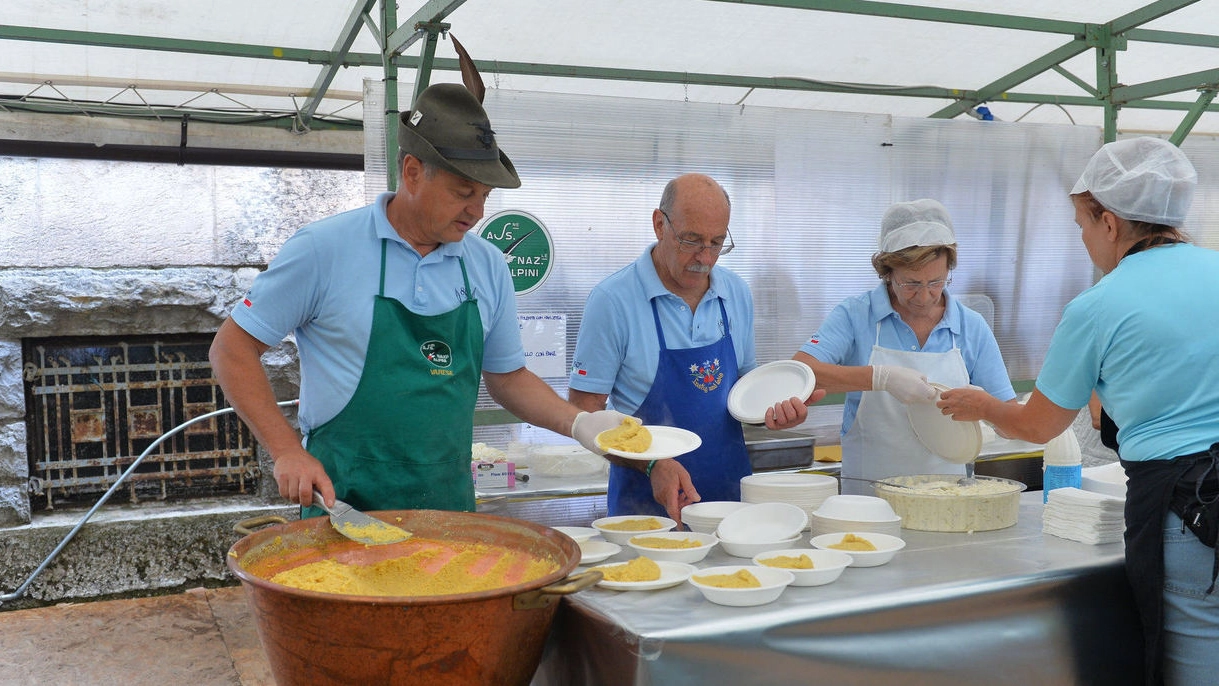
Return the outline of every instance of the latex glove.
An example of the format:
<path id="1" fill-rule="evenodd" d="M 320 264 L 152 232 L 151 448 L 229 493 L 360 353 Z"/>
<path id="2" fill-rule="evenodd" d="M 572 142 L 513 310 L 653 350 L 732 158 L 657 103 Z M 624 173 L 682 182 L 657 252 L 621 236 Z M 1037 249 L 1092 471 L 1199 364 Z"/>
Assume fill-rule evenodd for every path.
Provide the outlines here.
<path id="1" fill-rule="evenodd" d="M 898 366 L 886 365 L 873 365 L 873 391 L 887 391 L 904 404 L 934 402 L 937 396 L 937 391 L 928 381 L 926 376 L 914 370 Z"/>
<path id="2" fill-rule="evenodd" d="M 602 432 L 620 425 L 627 415 L 614 410 L 600 410 L 602 411 L 590 412 L 582 411 L 573 420 L 571 436 L 577 440 L 584 448 L 597 455 L 603 455 L 607 453 L 596 444 L 596 436 Z"/>

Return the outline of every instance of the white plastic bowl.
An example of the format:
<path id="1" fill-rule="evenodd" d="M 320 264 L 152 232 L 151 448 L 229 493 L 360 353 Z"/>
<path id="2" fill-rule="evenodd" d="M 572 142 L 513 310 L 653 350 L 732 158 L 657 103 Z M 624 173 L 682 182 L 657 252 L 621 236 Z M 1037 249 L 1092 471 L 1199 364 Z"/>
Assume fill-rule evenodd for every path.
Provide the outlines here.
<path id="1" fill-rule="evenodd" d="M 845 520 L 880 522 L 892 522 L 900 519 L 888 501 L 877 496 L 857 495 L 834 495 L 825 499 L 815 513 L 824 517 Z"/>
<path id="2" fill-rule="evenodd" d="M 719 523 L 726 515 L 749 505 L 750 504 L 737 501 L 704 501 L 685 506 L 681 511 L 682 522 L 694 532 L 714 534 Z"/>
<path id="3" fill-rule="evenodd" d="M 801 508 L 787 503 L 769 502 L 749 505 L 728 514 L 720 522 L 716 534 L 722 541 L 745 542 L 773 542 L 785 540 L 800 534 L 808 524 L 808 514 Z"/>
<path id="4" fill-rule="evenodd" d="M 800 545 L 801 534 L 785 540 L 768 542 L 739 542 L 720 540 L 720 546 L 728 554 L 736 557 L 751 558 L 757 554 L 773 550 L 784 550 Z"/>
<path id="5" fill-rule="evenodd" d="M 590 527 L 562 526 L 555 526 L 554 529 L 570 537 L 578 543 L 586 541 L 598 534 L 597 530 Z"/>
<path id="6" fill-rule="evenodd" d="M 664 532 L 673 529 L 676 525 L 675 521 L 667 517 L 648 515 L 623 515 L 600 518 L 592 522 L 591 526 L 601 533 L 602 537 L 610 542 L 622 545 L 627 545 L 629 539 L 634 536 Z M 653 518 L 661 523 L 661 527 L 644 531 L 640 530 L 629 531 L 608 529 L 603 528 L 607 524 L 615 524 L 631 520 L 637 520 Z"/>
<path id="7" fill-rule="evenodd" d="M 627 541 L 627 545 L 633 549 L 641 556 L 645 556 L 656 561 L 666 561 L 692 563 L 703 560 L 714 546 L 718 543 L 718 539 L 712 534 L 688 532 L 668 531 L 654 534 L 640 534 L 633 536 Z M 638 540 L 645 538 L 659 538 L 675 540 L 698 540 L 701 545 L 696 548 L 676 548 L 672 549 L 651 547 L 639 544 Z"/>
<path id="8" fill-rule="evenodd" d="M 769 567 L 764 560 L 780 556 L 798 557 L 806 554 L 814 565 L 812 569 L 798 569 L 782 567 L 773 567 L 791 572 L 794 578 L 792 586 L 815 586 L 824 585 L 835 581 L 852 562 L 853 558 L 844 552 L 833 550 L 809 549 L 790 549 L 778 551 L 772 551 L 755 555 L 752 561 L 759 566 Z"/>
<path id="9" fill-rule="evenodd" d="M 886 522 L 874 522 L 849 519 L 840 519 L 822 516 L 816 512 L 810 514 L 810 531 L 812 536 L 838 532 L 869 532 L 882 533 L 894 536 L 901 537 L 901 527 L 902 521 L 900 517 Z"/>
<path id="10" fill-rule="evenodd" d="M 727 565 L 707 568 L 693 573 L 688 581 L 699 590 L 708 601 L 721 605 L 734 606 L 754 606 L 773 602 L 781 595 L 783 590 L 794 581 L 794 576 L 789 570 L 749 565 Z M 720 588 L 701 583 L 694 578 L 712 575 L 731 575 L 742 569 L 747 569 L 760 581 L 761 588 Z"/>
<path id="11" fill-rule="evenodd" d="M 871 567 L 883 565 L 891 561 L 898 551 L 905 547 L 904 539 L 889 535 L 871 532 L 846 532 L 825 534 L 813 537 L 810 542 L 813 547 L 819 549 L 845 553 L 853 559 L 850 567 Z M 862 551 L 840 550 L 830 547 L 841 542 L 847 533 L 852 533 L 861 538 L 866 539 L 876 546 L 877 551 Z"/>

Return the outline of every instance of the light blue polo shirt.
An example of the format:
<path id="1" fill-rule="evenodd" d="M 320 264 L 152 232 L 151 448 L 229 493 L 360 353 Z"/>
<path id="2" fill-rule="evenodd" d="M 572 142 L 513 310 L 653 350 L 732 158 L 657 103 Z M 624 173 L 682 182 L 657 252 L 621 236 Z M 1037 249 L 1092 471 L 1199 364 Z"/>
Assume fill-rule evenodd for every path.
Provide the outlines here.
<path id="1" fill-rule="evenodd" d="M 753 302 L 748 285 L 735 273 L 717 265 L 711 271 L 709 288 L 694 311 L 678 296 L 667 290 L 661 282 L 651 258 L 652 244 L 635 261 L 606 278 L 591 291 L 586 302 L 574 355 L 569 387 L 584 392 L 609 395 L 609 407 L 632 415 L 645 399 L 656 376 L 660 347 L 650 302 L 655 299 L 668 348 L 687 348 L 704 346 L 718 341 L 724 335 L 724 325 L 717 299 L 723 299 L 739 368 L 742 375 L 756 367 L 753 325 Z"/>
<path id="2" fill-rule="evenodd" d="M 875 289 L 843 301 L 834 308 L 814 335 L 801 346 L 800 350 L 822 362 L 845 366 L 869 366 L 874 343 L 886 349 L 937 353 L 948 352 L 956 345 L 960 348 L 971 383 L 985 389 L 1000 400 L 1006 401 L 1016 397 L 996 340 L 982 315 L 966 307 L 945 290 L 946 306 L 944 315 L 921 348 L 912 328 L 902 320 L 891 304 L 885 283 L 881 282 Z M 841 432 L 844 436 L 852 425 L 863 393 L 855 390 L 846 394 Z M 876 332 L 880 321 L 879 340 Z"/>
<path id="3" fill-rule="evenodd" d="M 299 424 L 306 433 L 337 415 L 352 397 L 362 373 L 381 270 L 381 238 L 388 239 L 385 274 L 385 296 L 395 298 L 414 313 L 425 315 L 441 314 L 457 307 L 466 297 L 459 259 L 463 259 L 479 310 L 485 337 L 483 370 L 503 374 L 525 366 L 513 286 L 501 250 L 471 232 L 460 242 L 444 244 L 424 257 L 397 234 L 386 217 L 386 205 L 393 193 L 384 193 L 374 204 L 319 220 L 303 227 L 285 243 L 268 267 L 255 280 L 244 300 L 235 307 L 231 317 L 240 327 L 266 345 L 276 345 L 290 332 L 295 332 L 300 361 L 301 377 Z"/>
<path id="4" fill-rule="evenodd" d="M 1183 244 L 1148 249 L 1122 259 L 1116 268 L 1068 304 L 1055 331 L 1036 383 L 1037 389 L 1053 403 L 1068 410 L 1084 407 L 1094 387 L 1103 405 L 1116 424 L 1122 459 L 1134 461 L 1168 459 L 1205 450 L 1219 439 L 1219 351 L 1215 343 L 1219 325 L 1219 252 Z"/>

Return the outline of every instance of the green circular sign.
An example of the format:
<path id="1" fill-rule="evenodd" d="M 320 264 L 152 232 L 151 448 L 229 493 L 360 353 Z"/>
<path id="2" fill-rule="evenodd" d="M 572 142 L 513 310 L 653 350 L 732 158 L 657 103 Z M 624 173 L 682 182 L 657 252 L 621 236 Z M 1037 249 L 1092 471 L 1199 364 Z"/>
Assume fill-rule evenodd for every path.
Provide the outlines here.
<path id="1" fill-rule="evenodd" d="M 506 210 L 498 213 L 487 219 L 479 230 L 478 235 L 492 243 L 503 252 L 517 295 L 524 295 L 537 289 L 548 277 L 553 267 L 554 244 L 546 227 L 535 217 L 525 212 L 516 210 Z"/>

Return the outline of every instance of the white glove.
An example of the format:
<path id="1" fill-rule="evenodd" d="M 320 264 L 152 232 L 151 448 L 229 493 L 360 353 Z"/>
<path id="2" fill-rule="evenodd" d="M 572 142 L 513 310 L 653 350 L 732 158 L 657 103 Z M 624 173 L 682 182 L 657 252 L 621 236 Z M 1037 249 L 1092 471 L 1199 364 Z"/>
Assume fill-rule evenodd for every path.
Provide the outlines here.
<path id="1" fill-rule="evenodd" d="M 605 451 L 596 444 L 596 436 L 602 432 L 620 425 L 627 415 L 614 410 L 602 410 L 594 412 L 580 412 L 573 421 L 571 437 L 576 439 L 584 448 L 597 455 L 606 455 Z"/>
<path id="2" fill-rule="evenodd" d="M 934 402 L 937 396 L 937 391 L 928 381 L 926 376 L 914 370 L 898 366 L 884 365 L 874 365 L 872 383 L 874 391 L 887 391 L 904 404 Z"/>

